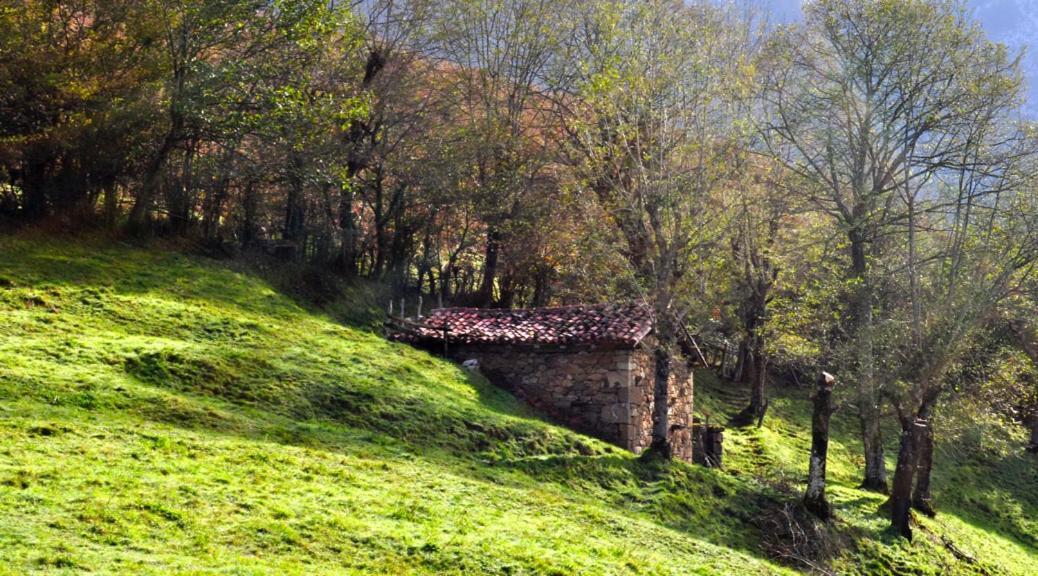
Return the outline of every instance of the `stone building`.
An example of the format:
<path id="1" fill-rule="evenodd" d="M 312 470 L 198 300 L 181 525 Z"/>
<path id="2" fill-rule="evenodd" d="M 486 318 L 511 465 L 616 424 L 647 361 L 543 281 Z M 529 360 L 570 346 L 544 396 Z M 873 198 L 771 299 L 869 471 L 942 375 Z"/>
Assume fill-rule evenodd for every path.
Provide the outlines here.
<path id="1" fill-rule="evenodd" d="M 563 307 L 507 310 L 463 308 L 440 308 L 416 322 L 397 323 L 390 331 L 393 338 L 422 346 L 461 362 L 477 359 L 481 370 L 493 384 L 503 387 L 561 424 L 638 453 L 651 443 L 654 363 L 651 338 L 653 312 L 645 305 L 590 305 Z M 669 407 L 671 440 L 675 457 L 692 461 L 692 374 L 678 357 L 672 364 Z"/>

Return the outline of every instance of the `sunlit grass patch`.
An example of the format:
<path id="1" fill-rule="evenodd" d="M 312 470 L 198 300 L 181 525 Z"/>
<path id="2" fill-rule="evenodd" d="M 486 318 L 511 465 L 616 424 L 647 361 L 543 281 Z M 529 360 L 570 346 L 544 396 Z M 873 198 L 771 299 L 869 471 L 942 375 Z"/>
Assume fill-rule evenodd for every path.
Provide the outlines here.
<path id="1" fill-rule="evenodd" d="M 721 471 L 675 463 L 645 462 L 617 448 L 553 425 L 486 381 L 423 352 L 387 341 L 370 329 L 370 287 L 320 310 L 287 296 L 241 266 L 88 239 L 75 243 L 47 237 L 0 237 L 0 570 L 7 573 L 450 574 L 767 574 L 790 572 L 761 551 L 758 515 L 795 496 L 806 468 L 809 405 L 802 390 L 777 390 L 763 428 L 728 429 L 725 468 Z M 1027 573 L 1036 556 L 1019 535 L 1033 528 L 1034 502 L 1019 496 L 1028 479 L 1017 460 L 1004 460 L 1007 482 L 945 500 L 956 506 L 924 525 L 983 558 L 975 566 L 955 558 L 939 538 L 905 545 L 888 536 L 877 508 L 883 497 L 857 490 L 858 458 L 852 423 L 842 414 L 834 422 L 830 489 L 842 530 L 861 536 L 860 545 L 834 561 L 843 573 L 955 570 Z M 742 391 L 703 374 L 697 377 L 696 402 L 718 421 L 739 408 Z"/>

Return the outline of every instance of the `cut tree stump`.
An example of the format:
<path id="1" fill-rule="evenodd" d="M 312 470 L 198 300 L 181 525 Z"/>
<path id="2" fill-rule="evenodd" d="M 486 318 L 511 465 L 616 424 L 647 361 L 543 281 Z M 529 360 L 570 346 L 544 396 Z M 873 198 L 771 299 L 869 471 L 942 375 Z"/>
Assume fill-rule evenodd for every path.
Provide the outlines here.
<path id="1" fill-rule="evenodd" d="M 812 425 L 812 443 L 809 466 L 808 484 L 803 503 L 808 510 L 824 521 L 828 521 L 832 516 L 831 507 L 827 501 L 825 494 L 827 451 L 829 439 L 829 424 L 831 415 L 833 411 L 832 400 L 832 393 L 835 383 L 835 377 L 823 371 L 819 377 L 816 390 L 813 396 L 814 406 Z"/>

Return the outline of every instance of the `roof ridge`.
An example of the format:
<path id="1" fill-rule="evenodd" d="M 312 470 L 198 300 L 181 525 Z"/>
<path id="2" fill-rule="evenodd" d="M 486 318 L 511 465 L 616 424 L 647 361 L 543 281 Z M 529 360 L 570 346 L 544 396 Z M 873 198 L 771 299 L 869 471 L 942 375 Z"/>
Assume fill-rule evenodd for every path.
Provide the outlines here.
<path id="1" fill-rule="evenodd" d="M 634 308 L 649 307 L 648 303 L 641 301 L 633 301 L 635 302 L 613 303 L 576 304 L 557 306 L 535 307 L 509 308 L 487 308 L 468 306 L 435 308 L 431 312 L 446 310 L 484 312 L 502 312 L 537 311 L 547 311 L 577 309 L 579 308 L 583 309 L 613 307 L 619 308 L 624 307 Z"/>
<path id="2" fill-rule="evenodd" d="M 654 317 L 653 309 L 644 302 L 578 304 L 565 306 L 506 309 L 464 307 L 435 309 L 427 316 L 435 325 L 442 322 L 443 326 L 421 326 L 407 334 L 399 332 L 391 334 L 394 338 L 409 340 L 443 341 L 445 329 L 449 341 L 459 343 L 565 344 L 613 343 L 635 346 L 651 331 Z"/>

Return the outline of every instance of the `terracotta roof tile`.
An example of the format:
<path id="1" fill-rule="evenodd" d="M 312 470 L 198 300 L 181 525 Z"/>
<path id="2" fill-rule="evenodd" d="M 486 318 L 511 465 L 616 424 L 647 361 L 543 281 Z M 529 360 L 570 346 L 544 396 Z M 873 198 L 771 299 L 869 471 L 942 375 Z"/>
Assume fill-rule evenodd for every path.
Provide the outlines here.
<path id="1" fill-rule="evenodd" d="M 448 329 L 448 338 L 451 343 L 573 344 L 609 344 L 634 346 L 651 331 L 653 315 L 651 308 L 642 304 L 601 304 L 549 308 L 511 309 L 445 308 L 434 310 L 419 322 L 407 324 L 406 328 L 396 327 L 390 329 L 390 337 L 403 341 L 442 342 L 444 324 Z"/>

